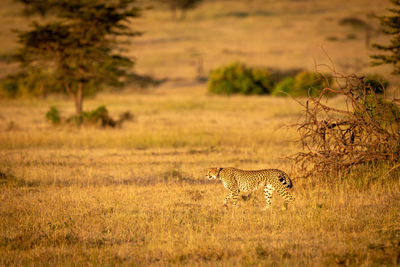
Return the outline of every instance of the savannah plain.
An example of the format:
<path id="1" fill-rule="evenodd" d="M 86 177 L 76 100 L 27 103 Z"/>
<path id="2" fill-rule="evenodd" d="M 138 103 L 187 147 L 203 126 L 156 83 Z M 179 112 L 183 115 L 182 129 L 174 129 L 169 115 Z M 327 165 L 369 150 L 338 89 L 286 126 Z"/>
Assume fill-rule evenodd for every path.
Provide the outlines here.
<path id="1" fill-rule="evenodd" d="M 304 108 L 291 98 L 266 96 L 215 96 L 207 93 L 207 84 L 196 80 L 199 75 L 207 75 L 212 69 L 233 61 L 282 69 L 299 68 L 324 71 L 334 67 L 337 71 L 347 73 L 379 73 L 391 81 L 390 95 L 399 97 L 398 80 L 390 74 L 390 66 L 370 67 L 369 55 L 375 52 L 366 46 L 364 32 L 360 29 L 339 25 L 341 18 L 355 17 L 368 21 L 372 13 L 383 15 L 390 2 L 381 0 L 283 1 L 205 1 L 182 21 L 171 18 L 170 11 L 157 8 L 143 11 L 141 17 L 132 21 L 132 27 L 143 31 L 144 35 L 133 39 L 126 52 L 137 59 L 136 72 L 167 80 L 158 87 L 144 89 L 130 88 L 118 93 L 104 92 L 84 101 L 84 109 L 92 109 L 105 104 L 113 117 L 129 109 L 135 118 L 116 129 L 91 127 L 53 126 L 45 120 L 45 112 L 54 104 L 64 114 L 74 114 L 73 103 L 67 97 L 51 96 L 44 99 L 0 99 L 0 265 L 79 265 L 103 265 L 194 265 L 229 266 L 233 265 L 288 266 L 396 266 L 400 265 L 400 189 L 398 172 L 388 172 L 392 166 L 381 166 L 365 170 L 361 169 L 345 177 L 322 177 L 318 180 L 299 179 L 291 170 L 291 161 L 286 157 L 302 150 L 296 128 L 290 126 L 302 120 Z M 280 168 L 293 177 L 295 202 L 286 212 L 281 210 L 282 200 L 275 193 L 271 210 L 263 211 L 264 200 L 262 189 L 248 198 L 239 199 L 238 209 L 224 209 L 222 202 L 227 193 L 220 182 L 207 180 L 205 176 L 207 168 L 220 166 L 247 169 Z M 18 6 L 8 0 L 0 2 L 0 53 L 9 52 L 16 48 L 12 28 L 27 28 L 27 19 L 18 15 Z M 387 36 L 374 34 L 370 42 L 387 42 Z M 1 75 L 5 75 L 15 67 L 0 63 Z M 340 98 L 332 98 L 330 104 L 343 105 Z"/>

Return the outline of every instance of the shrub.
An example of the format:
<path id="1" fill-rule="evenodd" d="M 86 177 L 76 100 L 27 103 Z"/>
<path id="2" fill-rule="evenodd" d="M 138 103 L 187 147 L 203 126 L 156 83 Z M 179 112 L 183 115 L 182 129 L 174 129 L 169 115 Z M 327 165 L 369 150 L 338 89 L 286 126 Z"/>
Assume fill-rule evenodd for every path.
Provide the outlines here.
<path id="1" fill-rule="evenodd" d="M 49 111 L 46 114 L 46 118 L 53 124 L 59 124 L 61 120 L 59 113 L 59 111 L 55 106 L 51 106 Z"/>
<path id="2" fill-rule="evenodd" d="M 286 94 L 290 94 L 290 93 L 293 89 L 294 83 L 294 79 L 291 77 L 287 77 L 284 79 L 275 86 L 274 89 L 271 94 L 275 96 L 286 96 Z"/>
<path id="3" fill-rule="evenodd" d="M 67 121 L 70 122 L 75 123 L 78 125 L 84 124 L 89 125 L 97 125 L 103 127 L 108 127 L 106 126 L 115 127 L 117 123 L 117 122 L 109 116 L 109 114 L 107 108 L 103 105 L 91 111 L 84 111 L 79 115 L 74 115 L 68 118 Z"/>
<path id="4" fill-rule="evenodd" d="M 368 26 L 368 24 L 363 20 L 356 17 L 344 17 L 346 18 L 342 18 L 339 22 L 339 25 L 346 26 L 350 26 L 358 28 L 364 28 Z"/>
<path id="5" fill-rule="evenodd" d="M 386 100 L 380 96 L 376 95 L 372 93 L 365 96 L 365 99 L 361 102 L 362 108 L 355 108 L 355 115 L 363 120 L 367 116 L 384 128 L 393 127 L 399 128 L 400 124 L 400 110 L 398 106 L 394 103 Z"/>
<path id="6" fill-rule="evenodd" d="M 232 63 L 232 64 L 216 69 L 211 73 L 209 83 L 209 91 L 213 93 L 230 95 L 233 94 L 244 94 L 248 95 L 253 94 L 266 94 L 270 93 L 273 87 L 273 84 L 271 80 L 269 71 L 264 68 L 247 67 L 247 66 L 241 63 Z"/>
<path id="7" fill-rule="evenodd" d="M 365 84 L 367 89 L 371 90 L 376 93 L 381 94 L 386 90 L 389 85 L 389 82 L 381 76 L 377 74 L 373 74 L 371 75 L 367 75 L 364 79 L 364 84 Z"/>
<path id="8" fill-rule="evenodd" d="M 124 112 L 120 114 L 118 119 L 114 119 L 110 117 L 107 108 L 103 105 L 91 111 L 85 111 L 80 114 L 82 115 L 73 115 L 67 118 L 63 118 L 61 117 L 57 108 L 53 106 L 50 109 L 46 114 L 46 118 L 53 124 L 58 124 L 62 122 L 67 123 L 74 124 L 78 126 L 85 125 L 96 125 L 102 127 L 120 127 L 124 121 L 134 120 L 134 116 L 128 111 Z"/>
<path id="9" fill-rule="evenodd" d="M 1 96 L 9 98 L 13 98 L 17 96 L 19 88 L 18 77 L 18 75 L 10 75 L 6 77 L 1 81 Z"/>
<path id="10" fill-rule="evenodd" d="M 107 108 L 103 105 L 99 107 L 98 108 L 88 112 L 82 112 L 82 116 L 84 120 L 90 123 L 97 124 L 99 124 L 103 126 L 107 125 L 111 123 L 112 125 L 109 126 L 114 126 L 115 122 L 109 116 L 109 114 Z"/>
<path id="11" fill-rule="evenodd" d="M 302 96 L 310 96 L 315 97 L 320 93 L 322 89 L 328 87 L 332 82 L 332 77 L 329 75 L 323 75 L 319 73 L 315 72 L 310 72 L 304 71 L 299 73 L 295 76 L 293 85 L 293 89 L 290 93 L 293 97 Z"/>

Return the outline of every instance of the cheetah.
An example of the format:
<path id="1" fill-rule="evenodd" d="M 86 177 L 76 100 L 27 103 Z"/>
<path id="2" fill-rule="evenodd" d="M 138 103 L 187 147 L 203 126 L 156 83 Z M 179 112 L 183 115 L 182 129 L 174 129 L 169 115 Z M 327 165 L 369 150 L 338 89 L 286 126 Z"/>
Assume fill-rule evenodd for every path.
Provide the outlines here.
<path id="1" fill-rule="evenodd" d="M 232 199 L 234 207 L 236 207 L 237 199 L 240 191 L 247 192 L 255 191 L 260 187 L 264 187 L 264 193 L 266 201 L 266 205 L 264 209 L 268 209 L 271 205 L 271 200 L 274 189 L 285 199 L 283 209 L 287 209 L 288 203 L 294 202 L 294 197 L 286 190 L 292 188 L 292 181 L 286 173 L 280 170 L 276 169 L 252 170 L 243 170 L 230 167 L 228 168 L 212 168 L 208 170 L 206 177 L 209 179 L 215 179 L 219 178 L 223 183 L 225 188 L 230 191 L 223 203 L 227 209 L 229 199 Z"/>

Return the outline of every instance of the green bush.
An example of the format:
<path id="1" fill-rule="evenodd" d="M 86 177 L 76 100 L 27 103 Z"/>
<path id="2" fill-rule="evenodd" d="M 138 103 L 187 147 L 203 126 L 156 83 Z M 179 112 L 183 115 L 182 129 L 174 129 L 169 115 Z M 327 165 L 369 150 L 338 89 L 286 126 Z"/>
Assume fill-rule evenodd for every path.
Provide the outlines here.
<path id="1" fill-rule="evenodd" d="M 110 119 L 107 108 L 103 105 L 99 107 L 98 108 L 91 111 L 86 112 L 82 112 L 82 116 L 84 120 L 90 123 L 97 124 L 106 125 L 107 123 Z"/>
<path id="2" fill-rule="evenodd" d="M 293 89 L 294 85 L 294 79 L 291 77 L 287 77 L 284 79 L 276 84 L 271 94 L 275 96 L 285 96 L 288 94 L 290 94 Z"/>
<path id="3" fill-rule="evenodd" d="M 59 111 L 55 106 L 51 106 L 49 111 L 46 113 L 46 117 L 48 121 L 49 121 L 53 124 L 59 124 L 61 120 L 60 116 Z"/>
<path id="4" fill-rule="evenodd" d="M 19 83 L 20 75 L 14 74 L 16 75 L 9 75 L 2 79 L 0 87 L 0 95 L 7 98 L 13 98 L 17 96 L 18 95 L 19 87 Z"/>
<path id="5" fill-rule="evenodd" d="M 332 82 L 332 77 L 329 75 L 323 75 L 319 73 L 313 72 L 302 71 L 297 73 L 293 79 L 291 76 L 285 78 L 275 85 L 274 89 L 271 94 L 276 96 L 279 95 L 283 96 L 286 95 L 290 95 L 294 97 L 305 96 L 309 95 L 313 97 L 317 96 L 321 91 L 322 89 L 330 86 Z"/>
<path id="6" fill-rule="evenodd" d="M 103 105 L 91 111 L 83 111 L 80 116 L 76 115 L 73 115 L 65 119 L 66 118 L 60 119 L 64 122 L 77 125 L 77 126 L 88 125 L 94 125 L 99 126 L 104 128 L 109 127 L 115 128 L 116 127 L 121 127 L 124 121 L 130 121 L 134 119 L 134 116 L 128 111 L 124 112 L 120 114 L 118 119 L 115 119 L 110 116 L 106 107 Z"/>
<path id="7" fill-rule="evenodd" d="M 361 103 L 365 109 L 365 110 L 369 117 L 379 124 L 385 128 L 390 127 L 394 127 L 393 129 L 399 130 L 400 122 L 400 110 L 398 106 L 392 102 L 386 100 L 380 96 L 372 94 L 368 94 L 365 98 Z M 356 116 L 361 117 L 366 116 L 365 112 L 360 109 L 356 109 L 355 112 Z"/>
<path id="8" fill-rule="evenodd" d="M 106 126 L 115 127 L 116 125 L 116 121 L 110 117 L 107 108 L 103 105 L 98 107 L 98 108 L 91 111 L 83 111 L 80 116 L 76 115 L 71 116 L 67 120 L 67 122 L 74 123 L 78 125 L 83 125 L 81 124 L 90 125 L 97 125 L 103 127 L 108 127 Z"/>
<path id="9" fill-rule="evenodd" d="M 263 68 L 248 67 L 241 63 L 232 63 L 232 64 L 216 69 L 211 73 L 209 83 L 209 91 L 216 94 L 223 94 L 227 95 L 236 94 L 244 94 L 248 95 L 253 94 L 267 94 L 271 92 L 273 87 L 273 84 L 271 80 L 269 71 Z"/>
<path id="10" fill-rule="evenodd" d="M 322 89 L 330 86 L 332 82 L 332 77 L 329 75 L 323 75 L 319 73 L 315 72 L 310 72 L 304 71 L 297 74 L 294 79 L 293 88 L 290 94 L 295 97 L 302 96 L 307 96 L 309 95 L 313 97 L 317 96 L 321 91 Z"/>
<path id="11" fill-rule="evenodd" d="M 373 74 L 371 75 L 367 75 L 364 79 L 364 83 L 367 89 L 369 89 L 375 92 L 375 93 L 382 94 L 386 90 L 389 85 L 389 82 L 381 76 L 377 74 Z"/>

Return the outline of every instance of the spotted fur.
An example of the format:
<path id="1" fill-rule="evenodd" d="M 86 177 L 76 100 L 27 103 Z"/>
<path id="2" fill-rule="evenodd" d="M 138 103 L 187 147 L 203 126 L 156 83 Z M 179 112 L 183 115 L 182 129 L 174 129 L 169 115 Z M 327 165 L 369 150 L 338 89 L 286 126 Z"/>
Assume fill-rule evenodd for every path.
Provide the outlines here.
<path id="1" fill-rule="evenodd" d="M 292 181 L 286 173 L 277 169 L 253 170 L 242 170 L 230 167 L 228 168 L 212 168 L 208 170 L 207 177 L 209 179 L 215 179 L 219 178 L 223 183 L 226 189 L 230 191 L 223 203 L 227 207 L 228 202 L 231 198 L 235 207 L 236 207 L 239 191 L 246 192 L 256 191 L 259 187 L 264 187 L 264 193 L 266 201 L 265 210 L 271 206 L 271 200 L 273 192 L 276 191 L 284 198 L 284 209 L 286 209 L 288 204 L 294 201 L 294 197 L 287 190 L 292 188 Z"/>

